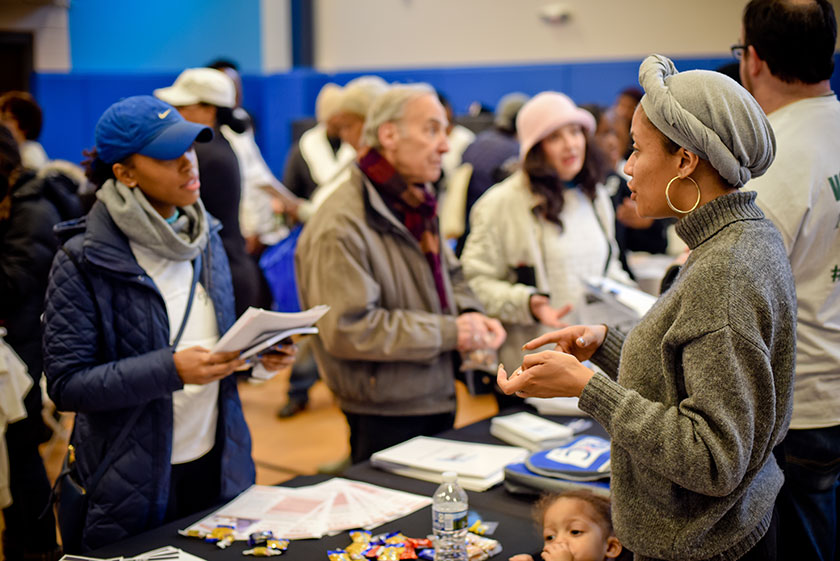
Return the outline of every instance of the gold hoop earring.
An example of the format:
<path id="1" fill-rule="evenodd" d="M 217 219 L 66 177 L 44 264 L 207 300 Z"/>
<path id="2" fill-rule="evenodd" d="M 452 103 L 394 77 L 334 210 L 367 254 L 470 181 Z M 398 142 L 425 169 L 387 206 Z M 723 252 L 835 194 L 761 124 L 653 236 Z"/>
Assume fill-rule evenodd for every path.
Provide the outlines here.
<path id="1" fill-rule="evenodd" d="M 688 214 L 696 209 L 701 199 L 701 191 L 697 182 L 691 177 L 680 178 L 679 176 L 674 176 L 668 183 L 665 190 L 666 201 L 669 207 L 674 211 L 681 214 Z M 693 206 L 688 210 L 681 210 L 674 206 L 670 199 L 669 190 L 674 181 L 679 179 L 688 179 L 693 183 L 697 191 L 697 198 Z"/>

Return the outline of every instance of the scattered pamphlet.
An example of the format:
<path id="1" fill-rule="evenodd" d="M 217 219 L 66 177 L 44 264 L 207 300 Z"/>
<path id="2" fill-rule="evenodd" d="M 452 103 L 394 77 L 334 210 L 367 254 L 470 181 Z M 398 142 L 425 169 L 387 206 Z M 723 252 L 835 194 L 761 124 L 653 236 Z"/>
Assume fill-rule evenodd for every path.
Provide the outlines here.
<path id="1" fill-rule="evenodd" d="M 569 424 L 564 424 L 552 421 L 527 412 L 521 412 L 510 415 L 491 418 L 490 434 L 508 443 L 535 451 L 556 447 L 572 439 L 575 433 L 591 425 L 591 421 L 585 420 L 576 420 Z"/>
<path id="2" fill-rule="evenodd" d="M 294 313 L 274 312 L 258 308 L 250 307 L 241 315 L 230 329 L 221 337 L 212 350 L 218 352 L 241 351 L 240 358 L 248 358 L 258 354 L 281 342 L 285 339 L 295 334 L 310 334 L 319 332 L 314 324 L 329 310 L 329 306 L 320 305 L 305 311 Z"/>
<path id="3" fill-rule="evenodd" d="M 461 486 L 471 491 L 483 491 L 503 481 L 504 477 L 503 472 L 504 466 L 510 463 L 524 460 L 528 452 L 524 448 L 518 447 L 471 443 L 424 436 L 419 436 L 405 442 L 375 453 L 371 456 L 371 465 L 397 474 L 433 482 L 441 482 L 443 472 L 454 471 L 458 474 L 458 480 Z"/>
<path id="4" fill-rule="evenodd" d="M 116 557 L 107 559 L 69 554 L 63 556 L 59 561 L 205 561 L 204 558 L 191 554 L 173 546 L 166 546 L 131 557 Z"/>
<path id="5" fill-rule="evenodd" d="M 221 524 L 234 526 L 234 535 L 237 540 L 246 540 L 251 533 L 269 530 L 276 536 L 291 540 L 312 538 L 316 539 L 355 528 L 371 529 L 405 516 L 430 504 L 430 498 L 341 478 L 334 478 L 318 484 L 299 488 L 253 485 L 230 502 L 185 530 L 208 533 Z"/>

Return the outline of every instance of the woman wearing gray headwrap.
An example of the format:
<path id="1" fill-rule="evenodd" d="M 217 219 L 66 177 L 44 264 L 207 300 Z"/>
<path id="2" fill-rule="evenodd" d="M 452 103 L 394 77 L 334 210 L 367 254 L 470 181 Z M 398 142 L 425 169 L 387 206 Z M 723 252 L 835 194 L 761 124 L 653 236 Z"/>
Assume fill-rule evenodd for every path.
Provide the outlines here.
<path id="1" fill-rule="evenodd" d="M 557 350 L 526 355 L 520 370 L 509 381 L 502 367 L 497 380 L 504 391 L 525 396 L 580 396 L 579 406 L 602 424 L 611 435 L 613 516 L 617 538 L 640 559 L 704 560 L 775 559 L 776 518 L 773 503 L 784 478 L 771 453 L 786 431 L 790 417 L 795 339 L 795 291 L 786 253 L 779 233 L 754 203 L 755 194 L 738 191 L 751 177 L 761 175 L 772 163 L 775 147 L 773 133 L 757 102 L 732 79 L 706 70 L 678 73 L 669 59 L 656 55 L 646 58 L 640 69 L 640 82 L 646 92 L 631 121 L 634 150 L 624 170 L 632 177 L 629 185 L 641 216 L 678 218 L 677 232 L 693 251 L 674 282 L 629 335 L 603 326 L 574 326 L 537 338 L 525 346 L 532 349 L 553 341 Z M 590 359 L 608 375 L 596 375 L 580 363 Z"/>

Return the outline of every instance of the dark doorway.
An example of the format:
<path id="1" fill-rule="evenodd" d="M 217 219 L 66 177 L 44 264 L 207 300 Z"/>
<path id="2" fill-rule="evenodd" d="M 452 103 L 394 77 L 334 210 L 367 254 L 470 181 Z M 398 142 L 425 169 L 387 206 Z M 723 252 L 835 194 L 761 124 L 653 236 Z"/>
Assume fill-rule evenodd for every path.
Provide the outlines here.
<path id="1" fill-rule="evenodd" d="M 30 91 L 30 78 L 33 71 L 33 34 L 26 32 L 16 32 L 0 31 L 0 66 L 3 70 L 0 74 L 0 93 L 11 90 Z"/>

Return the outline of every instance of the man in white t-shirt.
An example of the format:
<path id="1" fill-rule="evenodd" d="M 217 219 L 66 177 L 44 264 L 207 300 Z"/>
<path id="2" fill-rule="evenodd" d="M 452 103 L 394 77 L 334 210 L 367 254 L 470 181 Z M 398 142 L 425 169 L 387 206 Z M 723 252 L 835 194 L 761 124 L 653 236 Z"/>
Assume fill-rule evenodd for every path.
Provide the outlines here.
<path id="1" fill-rule="evenodd" d="M 793 414 L 788 435 L 775 453 L 787 479 L 776 504 L 780 515 L 780 559 L 832 560 L 837 558 L 838 483 L 840 448 L 840 105 L 829 84 L 834 65 L 836 22 L 833 7 L 827 0 L 751 0 L 744 10 L 741 43 L 731 48 L 740 61 L 740 79 L 766 112 L 777 137 L 776 159 L 766 174 L 746 184 L 757 192 L 757 202 L 782 233 L 795 278 L 798 302 L 797 357 Z"/>

